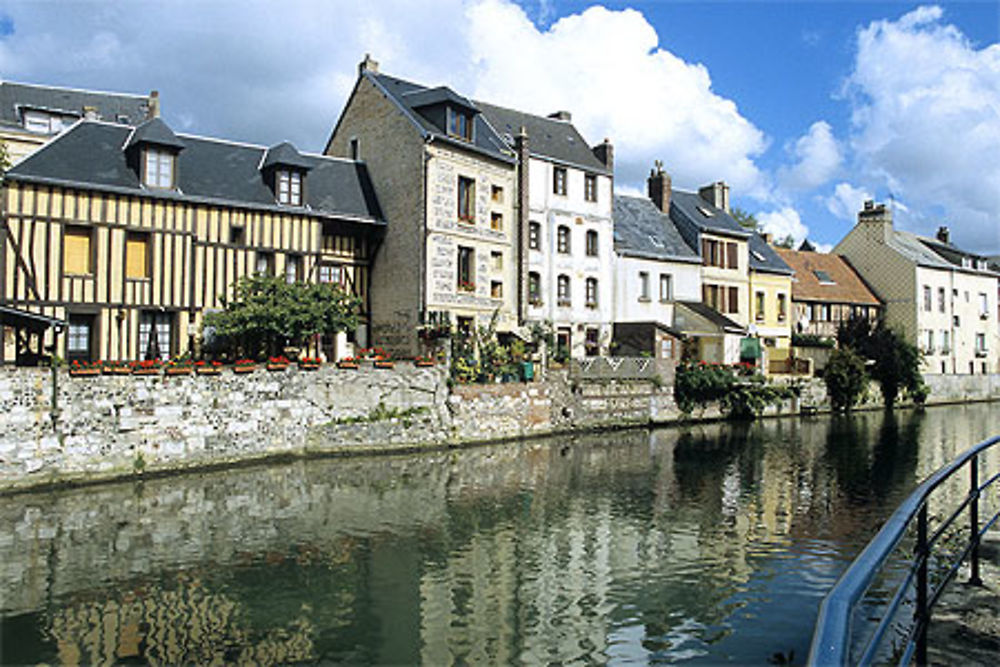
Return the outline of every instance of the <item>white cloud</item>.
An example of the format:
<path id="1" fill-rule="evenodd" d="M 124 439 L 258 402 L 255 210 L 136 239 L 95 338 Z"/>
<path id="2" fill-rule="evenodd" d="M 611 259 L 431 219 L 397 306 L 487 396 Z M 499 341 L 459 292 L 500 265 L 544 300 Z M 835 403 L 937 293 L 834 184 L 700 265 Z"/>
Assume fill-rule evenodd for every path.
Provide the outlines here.
<path id="1" fill-rule="evenodd" d="M 791 235 L 797 244 L 808 237 L 809 231 L 808 227 L 803 224 L 797 211 L 790 207 L 784 207 L 774 211 L 757 213 L 755 217 L 759 220 L 761 230 L 772 235 L 779 241 Z"/>
<path id="2" fill-rule="evenodd" d="M 856 61 L 844 91 L 852 102 L 852 144 L 860 171 L 866 181 L 891 190 L 921 213 L 911 218 L 921 232 L 930 233 L 943 219 L 949 222 L 959 245 L 991 251 L 1000 251 L 1000 159 L 1000 43 L 977 48 L 956 27 L 944 23 L 941 7 L 920 7 L 895 21 L 876 21 L 858 32 Z"/>
<path id="3" fill-rule="evenodd" d="M 858 188 L 846 182 L 841 182 L 835 186 L 833 194 L 823 200 L 827 208 L 835 217 L 854 222 L 865 201 L 874 199 L 870 193 L 862 188 Z"/>
<path id="4" fill-rule="evenodd" d="M 843 159 L 841 149 L 833 134 L 831 126 L 826 121 L 817 121 L 810 127 L 808 132 L 795 142 L 790 151 L 796 160 L 792 166 L 779 169 L 778 180 L 784 186 L 794 190 L 806 190 L 814 188 L 826 182 L 836 173 Z"/>

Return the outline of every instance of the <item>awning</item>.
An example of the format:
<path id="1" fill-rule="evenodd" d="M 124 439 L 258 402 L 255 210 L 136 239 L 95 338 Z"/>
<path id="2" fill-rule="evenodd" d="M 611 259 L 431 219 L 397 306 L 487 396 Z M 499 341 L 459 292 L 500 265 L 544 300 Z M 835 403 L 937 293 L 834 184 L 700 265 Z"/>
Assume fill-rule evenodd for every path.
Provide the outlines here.
<path id="1" fill-rule="evenodd" d="M 747 337 L 742 339 L 741 338 L 740 357 L 741 360 L 756 360 L 762 357 L 762 353 L 760 339 L 752 337 Z"/>
<path id="2" fill-rule="evenodd" d="M 51 327 L 55 327 L 58 332 L 63 330 L 66 325 L 66 321 L 7 306 L 0 306 L 0 324 L 21 329 L 28 329 L 35 332 L 43 331 Z"/>

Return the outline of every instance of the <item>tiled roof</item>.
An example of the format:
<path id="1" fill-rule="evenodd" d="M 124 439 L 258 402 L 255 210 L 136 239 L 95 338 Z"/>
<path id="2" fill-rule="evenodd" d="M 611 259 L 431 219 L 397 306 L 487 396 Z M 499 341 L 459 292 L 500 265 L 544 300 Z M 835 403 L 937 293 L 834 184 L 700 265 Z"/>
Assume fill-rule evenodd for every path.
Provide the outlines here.
<path id="1" fill-rule="evenodd" d="M 510 147 L 514 148 L 514 139 L 524 126 L 528 139 L 528 149 L 531 154 L 603 174 L 610 174 L 606 166 L 596 158 L 590 147 L 571 122 L 531 114 L 478 101 L 477 105 L 492 126 Z"/>
<path id="2" fill-rule="evenodd" d="M 184 147 L 177 156 L 177 190 L 146 188 L 140 183 L 139 175 L 129 162 L 125 145 L 134 128 L 94 121 L 80 121 L 75 126 L 10 169 L 4 177 L 11 180 L 46 183 L 152 197 L 308 213 L 321 216 L 350 218 L 367 223 L 385 224 L 364 164 L 348 160 L 312 155 L 300 155 L 303 165 L 309 167 L 305 207 L 278 206 L 273 192 L 265 181 L 260 168 L 268 148 L 187 135 L 177 137 Z"/>
<path id="3" fill-rule="evenodd" d="M 795 274 L 792 284 L 792 300 L 797 301 L 811 301 L 865 305 L 879 305 L 879 300 L 845 259 L 840 255 L 776 248 L 773 251 L 789 266 L 794 270 Z M 832 285 L 822 281 L 816 272 L 824 273 L 831 279 Z"/>
<path id="4" fill-rule="evenodd" d="M 31 84 L 8 82 L 0 82 L 0 124 L 21 126 L 22 122 L 22 109 L 33 109 L 79 118 L 84 117 L 84 107 L 94 107 L 99 120 L 134 125 L 142 122 L 147 116 L 149 109 L 149 100 L 148 96 L 71 89 Z"/>
<path id="5" fill-rule="evenodd" d="M 615 195 L 613 206 L 614 241 L 615 251 L 621 255 L 644 258 L 677 261 L 691 263 L 700 263 L 700 258 L 686 243 L 669 217 L 663 214 L 652 201 L 646 198 Z"/>

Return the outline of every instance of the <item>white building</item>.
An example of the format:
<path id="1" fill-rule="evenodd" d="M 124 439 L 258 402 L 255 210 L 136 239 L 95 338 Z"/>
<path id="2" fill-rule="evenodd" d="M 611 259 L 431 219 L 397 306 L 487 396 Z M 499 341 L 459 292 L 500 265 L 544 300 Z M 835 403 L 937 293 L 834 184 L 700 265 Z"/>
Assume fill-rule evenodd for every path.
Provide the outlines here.
<path id="1" fill-rule="evenodd" d="M 522 325 L 549 321 L 554 326 L 558 341 L 574 357 L 607 353 L 610 342 L 613 317 L 612 280 L 613 235 L 612 218 L 613 182 L 613 150 L 608 140 L 591 149 L 572 124 L 570 114 L 565 111 L 542 117 L 477 101 L 476 105 L 493 128 L 518 155 L 518 227 L 523 235 L 520 241 L 520 316 Z"/>

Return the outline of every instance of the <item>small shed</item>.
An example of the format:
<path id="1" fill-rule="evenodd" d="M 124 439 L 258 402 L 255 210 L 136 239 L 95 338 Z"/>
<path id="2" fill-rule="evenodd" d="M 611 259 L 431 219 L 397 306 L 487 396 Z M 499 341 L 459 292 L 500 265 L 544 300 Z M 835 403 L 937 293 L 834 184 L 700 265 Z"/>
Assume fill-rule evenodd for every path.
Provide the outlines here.
<path id="1" fill-rule="evenodd" d="M 53 344 L 51 349 L 55 349 L 55 337 L 65 330 L 67 323 L 63 320 L 0 304 L 0 320 L 4 333 L 4 343 L 0 348 L 0 361 L 7 363 L 13 361 L 16 366 L 36 366 L 49 363 L 51 357 L 44 349 L 45 332 L 50 328 L 54 329 Z M 14 341 L 14 359 L 6 359 L 8 332 L 12 333 Z"/>

